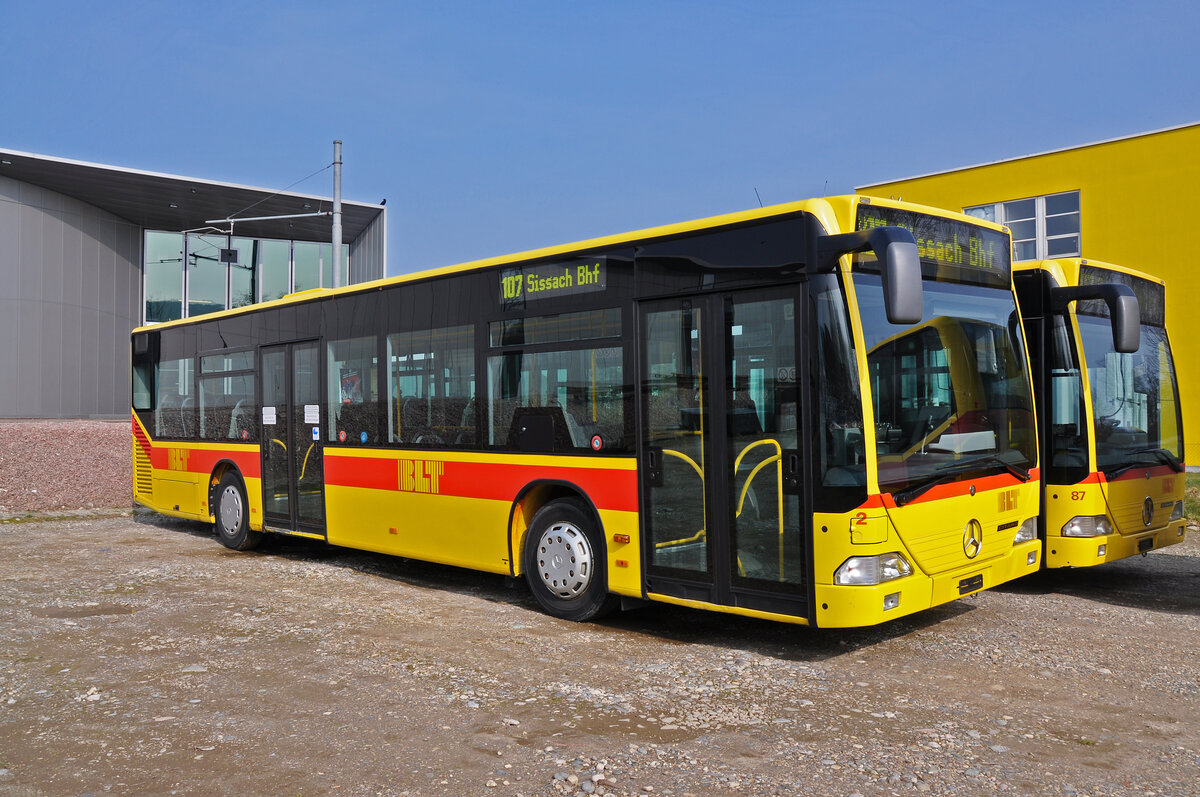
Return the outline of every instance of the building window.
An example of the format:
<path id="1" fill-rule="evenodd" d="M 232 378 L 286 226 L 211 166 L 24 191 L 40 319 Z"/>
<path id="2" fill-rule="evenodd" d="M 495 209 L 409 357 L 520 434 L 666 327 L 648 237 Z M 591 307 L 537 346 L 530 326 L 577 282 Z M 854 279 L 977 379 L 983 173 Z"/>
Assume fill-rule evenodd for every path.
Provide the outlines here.
<path id="1" fill-rule="evenodd" d="M 290 245 L 289 241 L 265 240 L 258 248 L 258 256 L 256 264 L 261 275 L 261 286 L 260 301 L 269 301 L 281 298 L 291 291 L 290 284 Z"/>
<path id="2" fill-rule="evenodd" d="M 144 247 L 145 258 L 144 273 L 144 319 L 146 323 L 169 321 L 182 317 L 183 287 L 183 235 L 179 233 L 146 232 Z"/>
<path id="3" fill-rule="evenodd" d="M 276 299 L 290 293 L 313 288 L 333 288 L 332 244 L 255 239 L 220 235 L 147 231 L 144 235 L 144 320 L 146 324 L 175 320 Z M 349 285 L 349 245 L 342 245 L 341 285 Z"/>
<path id="4" fill-rule="evenodd" d="M 1014 261 L 1081 255 L 1080 191 L 1072 191 L 1062 193 L 963 208 L 966 214 L 1008 226 L 1012 234 Z"/>

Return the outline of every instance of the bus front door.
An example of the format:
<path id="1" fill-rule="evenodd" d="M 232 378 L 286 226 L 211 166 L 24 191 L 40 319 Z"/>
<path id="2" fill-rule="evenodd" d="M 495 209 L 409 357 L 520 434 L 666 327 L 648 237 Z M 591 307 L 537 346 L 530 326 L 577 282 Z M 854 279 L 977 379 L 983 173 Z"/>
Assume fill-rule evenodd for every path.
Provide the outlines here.
<path id="1" fill-rule="evenodd" d="M 642 516 L 647 593 L 802 617 L 809 617 L 809 536 L 802 504 L 803 468 L 798 427 L 801 414 L 797 359 L 799 289 L 788 287 L 762 292 L 715 294 L 641 304 L 642 356 L 639 390 L 641 430 Z"/>
<path id="2" fill-rule="evenodd" d="M 261 352 L 262 372 L 262 476 L 264 521 L 272 530 L 324 536 L 325 520 L 322 447 L 323 429 L 320 368 L 320 347 L 316 341 L 263 347 Z"/>

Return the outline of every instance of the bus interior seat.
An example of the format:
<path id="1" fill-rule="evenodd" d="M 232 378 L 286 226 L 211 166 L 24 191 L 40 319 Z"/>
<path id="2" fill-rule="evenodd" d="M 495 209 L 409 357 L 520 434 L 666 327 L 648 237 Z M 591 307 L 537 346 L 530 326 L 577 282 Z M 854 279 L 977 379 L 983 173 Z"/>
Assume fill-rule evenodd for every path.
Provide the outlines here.
<path id="1" fill-rule="evenodd" d="M 761 422 L 758 415 L 755 402 L 742 391 L 734 395 L 729 410 L 729 419 L 732 435 L 759 435 L 763 431 Z"/>
<path id="2" fill-rule="evenodd" d="M 477 428 L 475 410 L 475 397 L 473 396 L 464 403 L 460 416 L 459 428 L 454 442 L 459 445 L 475 445 L 477 437 Z"/>
<path id="3" fill-rule="evenodd" d="M 563 410 L 564 417 L 569 436 L 573 447 L 578 448 L 584 448 L 589 446 L 589 435 L 584 430 L 573 413 Z"/>
<path id="4" fill-rule="evenodd" d="M 196 424 L 195 403 L 192 396 L 186 396 L 181 403 L 180 411 L 180 415 L 182 426 L 181 436 L 186 437 L 194 437 Z"/>
<path id="5" fill-rule="evenodd" d="M 573 449 L 571 434 L 562 408 L 556 405 L 536 407 L 528 406 L 515 408 L 509 430 L 507 442 L 509 447 L 522 451 L 539 452 L 549 452 Z"/>
<path id="6" fill-rule="evenodd" d="M 362 437 L 363 432 L 367 433 L 367 442 L 375 439 L 377 433 L 375 427 L 374 402 L 358 403 L 343 404 L 339 406 L 336 427 L 337 432 L 346 432 L 346 442 L 363 442 Z"/>
<path id="7" fill-rule="evenodd" d="M 400 438 L 401 442 L 414 442 L 429 430 L 428 417 L 428 404 L 426 400 L 414 397 L 407 397 L 402 400 L 401 411 L 401 417 Z"/>
<path id="8" fill-rule="evenodd" d="M 240 439 L 244 431 L 248 439 L 256 439 L 254 403 L 251 399 L 239 399 L 232 410 L 229 427 L 229 438 Z"/>
<path id="9" fill-rule="evenodd" d="M 920 443 L 933 431 L 937 429 L 949 419 L 951 414 L 951 406 L 947 405 L 931 405 L 920 408 L 916 415 L 912 434 L 909 445 L 915 445 Z"/>
<path id="10" fill-rule="evenodd" d="M 181 408 L 176 395 L 168 394 L 161 397 L 156 414 L 156 424 L 155 435 L 159 437 L 182 437 L 182 425 Z"/>

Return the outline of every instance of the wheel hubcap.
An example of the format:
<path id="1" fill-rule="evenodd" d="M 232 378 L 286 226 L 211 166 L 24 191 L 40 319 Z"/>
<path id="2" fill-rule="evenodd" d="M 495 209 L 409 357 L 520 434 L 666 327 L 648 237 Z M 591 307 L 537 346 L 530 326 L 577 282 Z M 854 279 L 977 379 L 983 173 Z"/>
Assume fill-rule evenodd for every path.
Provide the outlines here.
<path id="1" fill-rule="evenodd" d="M 593 569 L 593 556 L 591 547 L 586 537 L 579 528 L 570 523 L 560 522 L 550 526 L 542 535 L 538 545 L 538 574 L 545 587 L 561 599 L 575 599 L 583 594 L 591 582 Z"/>
<path id="2" fill-rule="evenodd" d="M 240 528 L 242 517 L 242 503 L 239 491 L 232 485 L 226 487 L 222 494 L 220 504 L 220 520 L 223 532 L 229 536 L 236 534 Z"/>

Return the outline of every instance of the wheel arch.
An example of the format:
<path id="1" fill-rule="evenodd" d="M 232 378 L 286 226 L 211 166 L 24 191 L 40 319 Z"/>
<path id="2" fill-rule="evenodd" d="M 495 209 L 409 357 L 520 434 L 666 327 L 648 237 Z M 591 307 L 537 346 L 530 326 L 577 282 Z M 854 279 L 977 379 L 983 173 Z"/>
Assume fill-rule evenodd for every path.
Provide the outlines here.
<path id="1" fill-rule="evenodd" d="M 526 484 L 518 493 L 510 507 L 508 526 L 508 539 L 510 574 L 514 578 L 524 576 L 522 555 L 529 526 L 534 516 L 541 508 L 554 501 L 566 499 L 577 500 L 595 524 L 602 540 L 606 540 L 603 522 L 594 503 L 583 488 L 569 480 L 539 479 Z M 597 552 L 598 556 L 607 557 L 607 543 L 604 550 Z"/>
<path id="2" fill-rule="evenodd" d="M 245 491 L 248 505 L 247 510 L 248 512 L 250 498 L 246 480 L 240 469 L 232 459 L 222 458 L 215 463 L 209 477 L 208 484 L 208 498 L 207 503 L 209 518 L 209 522 L 215 522 L 215 516 L 216 510 L 215 505 L 217 489 L 222 478 L 229 472 L 233 472 L 241 482 L 243 491 Z"/>

